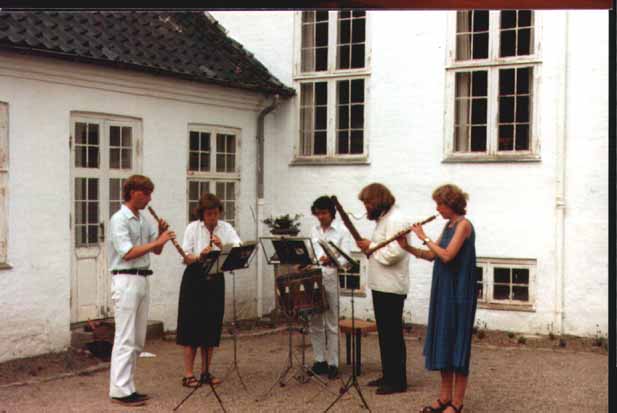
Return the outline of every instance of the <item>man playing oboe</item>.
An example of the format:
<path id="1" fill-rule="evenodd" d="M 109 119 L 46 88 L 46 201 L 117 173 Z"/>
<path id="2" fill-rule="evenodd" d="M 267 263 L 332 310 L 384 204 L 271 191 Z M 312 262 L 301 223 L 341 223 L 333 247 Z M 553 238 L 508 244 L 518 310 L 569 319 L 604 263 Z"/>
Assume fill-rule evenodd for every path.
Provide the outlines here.
<path id="1" fill-rule="evenodd" d="M 406 370 L 406 348 L 402 331 L 402 316 L 404 303 L 409 287 L 409 256 L 398 244 L 393 242 L 370 255 L 368 273 L 368 285 L 372 292 L 373 304 L 377 326 L 382 367 L 382 377 L 369 382 L 368 385 L 378 387 L 376 394 L 383 395 L 405 392 L 407 387 Z M 384 184 L 373 183 L 362 189 L 358 198 L 364 203 L 368 219 L 377 222 L 371 240 L 361 239 L 357 241 L 358 247 L 365 253 L 379 243 L 407 228 L 407 222 L 395 205 L 395 198 Z"/>
<path id="2" fill-rule="evenodd" d="M 128 406 L 141 406 L 149 397 L 136 391 L 134 380 L 134 372 L 138 356 L 144 347 L 146 334 L 149 302 L 149 284 L 147 276 L 151 275 L 149 253 L 161 254 L 165 243 L 175 237 L 174 233 L 168 230 L 168 224 L 163 220 L 159 221 L 158 229 L 140 213 L 150 201 L 155 186 L 147 176 L 133 175 L 126 180 L 123 186 L 124 204 L 110 219 L 109 269 L 112 274 L 111 295 L 114 306 L 115 335 L 111 358 L 110 375 L 110 388 L 109 392 L 112 402 Z"/>

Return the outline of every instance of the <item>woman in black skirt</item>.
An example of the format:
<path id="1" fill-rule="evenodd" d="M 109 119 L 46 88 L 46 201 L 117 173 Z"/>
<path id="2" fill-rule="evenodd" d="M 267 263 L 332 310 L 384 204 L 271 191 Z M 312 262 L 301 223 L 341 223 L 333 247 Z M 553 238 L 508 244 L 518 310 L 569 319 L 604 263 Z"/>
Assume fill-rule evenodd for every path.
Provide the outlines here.
<path id="1" fill-rule="evenodd" d="M 184 375 L 181 384 L 186 387 L 196 387 L 203 383 L 219 384 L 220 380 L 210 375 L 209 370 L 213 355 L 213 347 L 219 347 L 225 303 L 225 288 L 223 272 L 207 275 L 203 273 L 201 258 L 214 250 L 220 250 L 225 245 L 239 246 L 241 241 L 237 233 L 229 223 L 219 220 L 223 211 L 223 204 L 214 194 L 204 193 L 200 199 L 195 215 L 200 219 L 190 222 L 186 229 L 182 246 L 187 255 L 186 266 L 180 288 L 176 343 L 184 347 Z M 201 348 L 201 374 L 199 380 L 194 377 L 193 369 L 197 348 Z"/>

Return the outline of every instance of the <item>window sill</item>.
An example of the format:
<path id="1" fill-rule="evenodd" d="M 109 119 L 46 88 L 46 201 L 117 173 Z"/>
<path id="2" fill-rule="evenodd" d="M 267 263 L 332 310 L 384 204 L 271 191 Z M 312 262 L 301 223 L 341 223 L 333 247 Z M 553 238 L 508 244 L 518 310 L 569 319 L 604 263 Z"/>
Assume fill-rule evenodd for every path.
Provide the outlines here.
<path id="1" fill-rule="evenodd" d="M 9 264 L 7 263 L 0 263 L 0 271 L 3 270 L 10 270 L 14 268 Z"/>
<path id="2" fill-rule="evenodd" d="M 478 302 L 477 307 L 480 309 L 506 311 L 532 312 L 536 312 L 536 311 L 532 304 L 522 304 L 520 305 L 516 304 L 512 304 L 492 303 Z"/>
<path id="3" fill-rule="evenodd" d="M 318 158 L 298 157 L 292 160 L 289 164 L 289 166 L 307 166 L 330 165 L 371 165 L 367 155 L 360 157 L 353 157 L 348 158 L 340 157 L 326 157 Z"/>
<path id="4" fill-rule="evenodd" d="M 485 155 L 486 154 L 478 155 L 459 155 L 449 154 L 442 161 L 442 163 L 498 163 L 515 162 L 513 163 L 522 162 L 541 162 L 541 158 L 540 155 L 534 154 L 508 155 L 509 154 Z"/>

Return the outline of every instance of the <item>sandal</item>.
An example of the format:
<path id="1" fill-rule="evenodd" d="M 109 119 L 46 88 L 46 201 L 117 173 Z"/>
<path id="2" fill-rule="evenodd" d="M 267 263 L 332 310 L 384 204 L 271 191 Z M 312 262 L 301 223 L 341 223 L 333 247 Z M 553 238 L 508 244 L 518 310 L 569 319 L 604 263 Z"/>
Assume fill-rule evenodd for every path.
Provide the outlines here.
<path id="1" fill-rule="evenodd" d="M 195 388 L 200 386 L 202 384 L 193 376 L 189 376 L 191 377 L 183 377 L 182 380 L 182 386 L 190 388 Z"/>
<path id="2" fill-rule="evenodd" d="M 221 380 L 215 377 L 209 373 L 202 373 L 200 377 L 200 383 L 205 384 L 209 384 L 210 382 L 214 385 L 217 385 L 221 383 Z"/>
<path id="3" fill-rule="evenodd" d="M 449 407 L 451 407 L 454 411 L 456 413 L 461 413 L 463 409 L 464 405 L 462 404 L 457 408 L 454 404 L 450 403 L 449 402 Z"/>
<path id="4" fill-rule="evenodd" d="M 443 402 L 439 399 L 437 399 L 437 403 L 439 404 L 439 407 L 427 406 L 423 407 L 423 409 L 419 412 L 422 413 L 440 413 L 444 411 L 448 406 L 451 406 L 451 401 Z"/>

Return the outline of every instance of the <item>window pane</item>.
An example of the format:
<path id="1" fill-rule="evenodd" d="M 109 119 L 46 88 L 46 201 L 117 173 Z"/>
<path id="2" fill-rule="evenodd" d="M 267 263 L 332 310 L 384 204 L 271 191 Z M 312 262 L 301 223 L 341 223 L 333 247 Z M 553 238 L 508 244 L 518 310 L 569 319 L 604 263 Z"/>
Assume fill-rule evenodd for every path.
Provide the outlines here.
<path id="1" fill-rule="evenodd" d="M 484 31 L 488 31 L 489 27 L 489 10 L 473 10 L 473 31 L 476 32 Z"/>
<path id="2" fill-rule="evenodd" d="M 456 60 L 469 60 L 471 57 L 471 43 L 472 35 L 457 35 L 456 40 L 457 40 L 456 49 Z"/>
<path id="3" fill-rule="evenodd" d="M 363 131 L 361 130 L 353 130 L 352 132 L 351 130 L 350 143 L 350 153 L 353 154 L 362 154 L 363 152 Z"/>
<path id="4" fill-rule="evenodd" d="M 328 45 L 328 23 L 326 22 L 322 22 L 324 23 L 320 23 L 316 24 L 316 31 L 315 42 L 317 47 L 323 47 Z"/>
<path id="5" fill-rule="evenodd" d="M 235 135 L 226 135 L 227 143 L 227 152 L 230 153 L 235 154 L 236 152 L 236 146 L 235 141 L 236 143 L 236 139 Z"/>
<path id="6" fill-rule="evenodd" d="M 199 189 L 198 182 L 191 181 L 190 183 L 189 181 L 189 199 L 192 200 L 197 200 L 199 196 Z"/>
<path id="7" fill-rule="evenodd" d="M 95 224 L 97 224 L 99 221 L 98 206 L 98 202 L 89 202 L 88 205 L 88 223 Z"/>
<path id="8" fill-rule="evenodd" d="M 82 202 L 76 201 L 74 205 L 75 210 L 74 214 L 75 218 L 75 224 L 82 224 L 86 222 L 86 213 L 85 204 Z"/>
<path id="9" fill-rule="evenodd" d="M 338 47 L 338 68 L 341 69 L 346 69 L 350 68 L 351 64 L 350 60 L 351 54 L 351 49 L 350 45 L 342 45 Z"/>
<path id="10" fill-rule="evenodd" d="M 315 50 L 315 57 L 316 61 L 315 66 L 315 71 L 322 71 L 327 70 L 327 48 L 323 47 Z"/>
<path id="11" fill-rule="evenodd" d="M 347 10 L 341 10 L 339 13 L 339 18 L 350 18 L 351 14 L 351 11 Z"/>
<path id="12" fill-rule="evenodd" d="M 472 114 L 471 123 L 475 125 L 476 124 L 486 124 L 487 118 L 487 99 L 473 99 L 472 110 Z"/>
<path id="13" fill-rule="evenodd" d="M 323 107 L 320 107 L 316 108 L 315 113 L 315 129 L 318 130 L 325 130 L 327 126 L 327 109 L 324 105 Z"/>
<path id="14" fill-rule="evenodd" d="M 517 55 L 529 55 L 532 49 L 531 46 L 531 37 L 532 29 L 520 29 L 518 32 Z"/>
<path id="15" fill-rule="evenodd" d="M 189 133 L 189 150 L 191 151 L 195 151 L 199 150 L 199 132 L 191 131 Z"/>
<path id="16" fill-rule="evenodd" d="M 209 152 L 210 150 L 210 133 L 201 133 L 200 136 L 200 147 L 201 151 Z"/>
<path id="17" fill-rule="evenodd" d="M 364 126 L 364 106 L 362 105 L 355 105 L 351 106 L 351 128 L 358 129 L 362 129 Z"/>
<path id="18" fill-rule="evenodd" d="M 122 146 L 127 147 L 131 147 L 132 145 L 132 128 L 130 127 L 122 127 Z"/>
<path id="19" fill-rule="evenodd" d="M 351 81 L 351 102 L 360 102 L 360 103 L 364 102 L 364 80 L 362 79 L 356 79 Z"/>
<path id="20" fill-rule="evenodd" d="M 85 123 L 80 122 L 76 122 L 75 127 L 75 143 L 78 144 L 85 144 L 86 142 L 86 138 L 87 124 Z"/>
<path id="21" fill-rule="evenodd" d="M 189 170 L 191 171 L 195 171 L 199 170 L 199 153 L 197 152 L 190 152 L 189 155 Z"/>
<path id="22" fill-rule="evenodd" d="M 116 148 L 111 148 L 110 151 L 110 168 L 117 169 L 121 168 L 120 167 L 120 149 Z"/>
<path id="23" fill-rule="evenodd" d="M 471 72 L 457 72 L 455 77 L 456 81 L 456 97 L 466 97 L 470 95 L 471 80 L 470 82 Z"/>
<path id="24" fill-rule="evenodd" d="M 327 83 L 325 82 L 318 82 L 316 83 L 315 84 L 315 105 L 326 105 L 327 103 Z"/>
<path id="25" fill-rule="evenodd" d="M 455 137 L 454 135 L 455 142 L 455 151 L 460 152 L 467 152 L 469 149 L 469 137 L 470 131 L 468 126 L 464 125 L 465 126 L 455 127 Z"/>
<path id="26" fill-rule="evenodd" d="M 350 43 L 351 41 L 351 21 L 349 20 L 339 20 L 339 44 L 343 44 Z"/>
<path id="27" fill-rule="evenodd" d="M 475 273 L 476 281 L 481 282 L 483 281 L 483 268 L 481 267 L 475 267 Z"/>
<path id="28" fill-rule="evenodd" d="M 518 96 L 516 99 L 516 122 L 529 122 L 529 96 Z"/>
<path id="29" fill-rule="evenodd" d="M 122 158 L 122 162 L 121 167 L 124 169 L 131 169 L 131 165 L 132 161 L 131 157 L 132 154 L 130 149 L 123 149 L 121 153 Z"/>
<path id="30" fill-rule="evenodd" d="M 510 123 L 514 121 L 514 97 L 501 97 L 499 100 L 499 123 Z"/>
<path id="31" fill-rule="evenodd" d="M 337 153 L 342 154 L 348 154 L 349 152 L 349 135 L 348 131 L 340 131 L 339 133 L 338 131 L 337 142 Z"/>
<path id="32" fill-rule="evenodd" d="M 516 129 L 515 150 L 529 150 L 529 125 L 516 125 Z"/>
<path id="33" fill-rule="evenodd" d="M 344 106 L 339 106 L 338 111 L 338 129 L 348 129 L 349 127 L 349 106 L 347 105 L 342 105 Z"/>
<path id="34" fill-rule="evenodd" d="M 227 185 L 226 200 L 231 201 L 235 200 L 235 183 L 231 182 L 230 181 Z"/>
<path id="35" fill-rule="evenodd" d="M 225 170 L 225 155 L 223 154 L 217 154 L 216 157 L 216 171 L 219 172 L 224 172 Z"/>
<path id="36" fill-rule="evenodd" d="M 499 72 L 499 94 L 503 96 L 504 95 L 510 95 L 514 94 L 515 76 L 515 69 L 501 69 Z"/>
<path id="37" fill-rule="evenodd" d="M 509 150 L 513 150 L 513 125 L 499 125 L 499 129 L 498 150 L 500 151 Z"/>
<path id="38" fill-rule="evenodd" d="M 500 25 L 501 29 L 511 28 L 515 28 L 516 26 L 516 18 L 517 14 L 516 10 L 508 10 L 506 11 L 501 11 L 501 23 Z"/>
<path id="39" fill-rule="evenodd" d="M 532 11 L 530 10 L 519 10 L 518 13 L 518 27 L 527 27 L 532 26 Z"/>
<path id="40" fill-rule="evenodd" d="M 473 126 L 471 133 L 471 151 L 474 152 L 486 151 L 486 126 L 479 126 L 481 127 Z"/>
<path id="41" fill-rule="evenodd" d="M 510 287 L 507 285 L 494 285 L 493 292 L 494 292 L 493 297 L 496 300 L 509 300 Z"/>
<path id="42" fill-rule="evenodd" d="M 117 126 L 111 126 L 110 129 L 110 146 L 121 146 L 121 134 L 120 130 L 121 128 Z"/>
<path id="43" fill-rule="evenodd" d="M 473 71 L 472 74 L 472 92 L 473 96 L 487 96 L 487 71 Z"/>
<path id="44" fill-rule="evenodd" d="M 220 200 L 224 200 L 225 198 L 225 183 L 223 182 L 217 182 L 216 185 L 216 195 Z"/>
<path id="45" fill-rule="evenodd" d="M 97 243 L 98 235 L 98 225 L 90 225 L 86 228 L 88 229 L 87 235 L 88 233 L 87 240 L 88 244 L 95 244 Z"/>
<path id="46" fill-rule="evenodd" d="M 99 125 L 97 124 L 89 124 L 88 127 L 88 145 L 98 145 L 99 143 Z"/>
<path id="47" fill-rule="evenodd" d="M 98 146 L 88 146 L 87 149 L 87 167 L 92 168 L 98 168 L 99 166 L 99 150 Z"/>
<path id="48" fill-rule="evenodd" d="M 210 154 L 208 153 L 201 152 L 199 156 L 199 171 L 204 171 L 202 172 L 210 171 Z"/>
<path id="49" fill-rule="evenodd" d="M 465 11 L 457 11 L 457 33 L 466 33 L 471 32 L 472 28 L 472 11 L 467 10 Z"/>
<path id="50" fill-rule="evenodd" d="M 316 11 L 316 20 L 317 22 L 324 21 L 328 21 L 329 16 L 328 11 L 323 11 L 323 10 L 321 11 Z"/>
<path id="51" fill-rule="evenodd" d="M 315 132 L 314 137 L 314 154 L 317 155 L 325 155 L 327 150 L 327 147 L 326 132 Z"/>
<path id="52" fill-rule="evenodd" d="M 532 81 L 531 78 L 532 70 L 531 68 L 519 68 L 516 72 L 516 94 L 531 94 L 530 85 Z"/>
<path id="53" fill-rule="evenodd" d="M 517 284 L 529 284 L 529 269 L 523 268 L 513 268 L 512 271 L 512 283 Z"/>
<path id="54" fill-rule="evenodd" d="M 353 21 L 352 40 L 353 43 L 363 43 L 365 40 L 365 19 L 354 19 Z"/>
<path id="55" fill-rule="evenodd" d="M 484 59 L 488 57 L 489 34 L 486 33 L 473 34 L 473 59 Z"/>
<path id="56" fill-rule="evenodd" d="M 349 81 L 345 80 L 343 81 L 339 81 L 337 82 L 338 94 L 338 102 L 343 104 L 344 103 L 348 103 L 350 98 L 349 91 Z"/>
<path id="57" fill-rule="evenodd" d="M 303 11 L 302 14 L 302 22 L 305 23 L 314 23 L 315 19 L 315 11 Z"/>
<path id="58" fill-rule="evenodd" d="M 515 56 L 516 35 L 516 31 L 514 30 L 501 31 L 500 42 L 500 56 L 502 57 Z"/>
<path id="59" fill-rule="evenodd" d="M 366 13 L 364 10 L 353 10 L 352 15 L 355 17 L 365 17 Z"/>
<path id="60" fill-rule="evenodd" d="M 354 68 L 361 68 L 365 66 L 365 61 L 364 44 L 360 44 L 356 45 L 352 45 L 352 56 L 351 67 Z"/>
<path id="61" fill-rule="evenodd" d="M 497 283 L 510 283 L 510 269 L 508 268 L 495 268 L 494 271 L 494 282 Z"/>
<path id="62" fill-rule="evenodd" d="M 513 286 L 512 291 L 512 298 L 513 300 L 524 301 L 529 301 L 529 288 L 527 287 L 517 286 Z"/>

